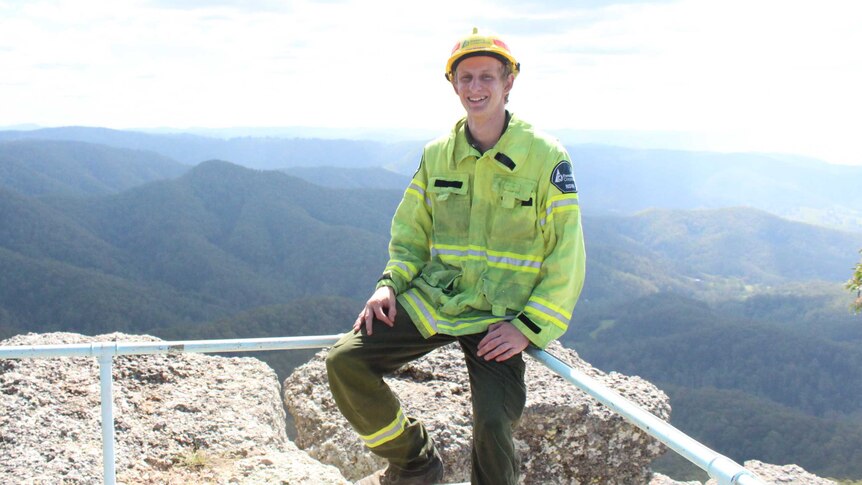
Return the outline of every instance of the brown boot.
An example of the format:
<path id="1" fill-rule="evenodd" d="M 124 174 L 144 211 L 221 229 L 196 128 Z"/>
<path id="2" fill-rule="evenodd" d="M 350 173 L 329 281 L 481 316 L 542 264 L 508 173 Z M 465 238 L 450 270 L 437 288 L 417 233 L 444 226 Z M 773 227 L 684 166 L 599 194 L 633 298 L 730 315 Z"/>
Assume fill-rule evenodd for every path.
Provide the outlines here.
<path id="1" fill-rule="evenodd" d="M 430 485 L 438 483 L 442 480 L 444 472 L 444 467 L 442 461 L 435 452 L 428 464 L 417 470 L 397 470 L 390 466 L 385 469 L 379 470 L 355 483 L 355 485 Z"/>

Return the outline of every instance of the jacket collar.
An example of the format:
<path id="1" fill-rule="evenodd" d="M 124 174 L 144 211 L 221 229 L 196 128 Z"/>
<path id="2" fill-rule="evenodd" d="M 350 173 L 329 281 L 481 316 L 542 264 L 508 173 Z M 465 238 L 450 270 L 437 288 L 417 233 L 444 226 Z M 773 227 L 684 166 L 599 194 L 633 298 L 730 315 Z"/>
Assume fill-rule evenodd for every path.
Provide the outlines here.
<path id="1" fill-rule="evenodd" d="M 488 150 L 485 154 L 491 157 L 502 170 L 515 173 L 527 159 L 532 143 L 532 127 L 512 114 L 509 118 L 508 125 L 497 144 Z M 466 137 L 466 117 L 458 121 L 450 134 L 448 142 L 449 168 L 455 170 L 463 161 L 469 157 L 479 158 L 483 156 L 480 152 L 470 145 Z"/>

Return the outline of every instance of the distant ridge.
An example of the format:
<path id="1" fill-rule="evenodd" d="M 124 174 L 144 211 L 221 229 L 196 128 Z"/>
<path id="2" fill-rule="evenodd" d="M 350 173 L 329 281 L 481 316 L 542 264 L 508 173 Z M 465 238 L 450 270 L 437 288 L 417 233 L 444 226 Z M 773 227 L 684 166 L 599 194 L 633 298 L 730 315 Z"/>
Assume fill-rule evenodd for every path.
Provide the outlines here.
<path id="1" fill-rule="evenodd" d="M 745 206 L 760 209 L 787 218 L 862 233 L 862 166 L 831 165 L 814 159 L 783 154 L 737 153 L 626 148 L 593 144 L 569 144 L 568 149 L 574 166 L 584 212 L 591 214 L 631 215 L 646 209 L 691 209 Z M 371 140 L 315 138 L 244 137 L 225 139 L 185 133 L 158 134 L 85 127 L 63 127 L 22 131 L 0 131 L 0 140 L 43 139 L 80 141 L 122 148 L 151 151 L 188 165 L 195 165 L 205 160 L 220 159 L 255 169 L 284 170 L 318 184 L 340 188 L 363 187 L 405 189 L 389 172 L 411 176 L 417 168 L 425 140 L 384 142 Z M 384 169 L 377 178 L 366 171 Z M 343 173 L 333 173 L 332 168 L 344 169 Z"/>
<path id="2" fill-rule="evenodd" d="M 750 153 L 691 152 L 668 150 L 638 150 L 596 145 L 569 146 L 585 213 L 606 213 L 626 215 L 652 208 L 671 209 L 711 209 L 740 206 L 757 208 L 786 218 L 862 232 L 862 166 L 841 166 L 799 157 Z"/>
<path id="3" fill-rule="evenodd" d="M 809 280 L 842 281 L 848 276 L 847 262 L 853 247 L 862 246 L 862 235 L 791 221 L 756 209 L 737 207 L 733 208 L 693 210 L 651 210 L 623 218 L 587 218 L 588 229 L 593 231 L 593 239 L 622 246 L 640 246 L 635 252 L 641 254 L 653 253 L 679 271 L 692 278 L 720 275 L 727 278 L 739 278 L 749 283 L 772 284 L 788 280 Z M 625 265 L 618 265 L 618 269 L 623 270 Z"/>
<path id="4" fill-rule="evenodd" d="M 333 295 L 359 299 L 365 297 L 385 262 L 389 222 L 401 193 L 393 191 L 355 191 L 323 188 L 278 172 L 262 172 L 219 161 L 207 161 L 174 180 L 157 181 L 116 194 L 103 196 L 36 199 L 0 189 L 0 286 L 0 325 L 25 326 L 31 329 L 78 329 L 93 331 L 175 325 L 183 321 L 206 322 L 260 306 L 286 303 L 298 298 L 315 295 Z"/>
<path id="5" fill-rule="evenodd" d="M 42 140 L 25 140 L 0 141 L 0 186 L 27 195 L 41 196 L 46 195 L 101 195 L 119 192 L 151 181 L 177 177 L 186 171 L 188 167 L 157 153 L 74 141 Z"/>
<path id="6" fill-rule="evenodd" d="M 113 147 L 152 151 L 186 164 L 194 165 L 206 160 L 215 159 L 229 160 L 247 167 L 261 169 L 276 169 L 324 164 L 347 167 L 393 167 L 418 163 L 421 148 L 424 142 L 406 142 L 386 143 L 364 140 L 297 138 L 248 137 L 224 139 L 182 133 L 156 134 L 89 127 L 62 127 L 22 131 L 0 131 L 0 140 L 41 139 L 77 141 L 107 145 Z"/>
<path id="7" fill-rule="evenodd" d="M 301 178 L 317 185 L 334 188 L 342 188 L 359 189 L 363 188 L 384 189 L 403 191 L 409 184 L 411 178 L 406 175 L 379 168 L 350 168 L 327 166 L 325 167 L 295 167 L 282 170 L 287 174 Z"/>

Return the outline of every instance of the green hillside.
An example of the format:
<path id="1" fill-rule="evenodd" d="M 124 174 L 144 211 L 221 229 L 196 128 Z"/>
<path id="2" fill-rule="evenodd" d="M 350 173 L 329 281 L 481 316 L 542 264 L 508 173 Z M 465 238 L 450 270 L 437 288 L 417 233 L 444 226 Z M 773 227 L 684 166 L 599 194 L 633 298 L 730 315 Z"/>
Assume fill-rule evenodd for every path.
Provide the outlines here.
<path id="1" fill-rule="evenodd" d="M 97 269 L 111 273 L 121 273 L 125 271 L 124 254 L 69 219 L 67 215 L 41 200 L 28 197 L 0 188 L 0 247 L 13 252 L 38 260 L 42 259 L 60 261 L 77 267 Z"/>
<path id="2" fill-rule="evenodd" d="M 230 313 L 232 309 L 217 300 L 204 298 L 193 294 L 185 294 L 160 284 L 132 280 L 52 260 L 31 258 L 0 247 L 0 323 L 0 339 L 26 332 L 70 331 L 88 334 L 101 334 L 115 331 L 138 332 L 168 323 L 207 321 Z"/>
<path id="3" fill-rule="evenodd" d="M 584 298 L 593 301 L 617 301 L 623 293 L 629 298 L 648 295 L 660 290 L 691 295 L 710 300 L 721 300 L 751 295 L 755 286 L 782 285 L 797 281 L 845 281 L 854 262 L 856 247 L 862 247 L 862 234 L 839 231 L 786 220 L 761 211 L 745 208 L 688 211 L 667 211 L 653 210 L 629 217 L 584 217 L 584 227 L 590 271 L 584 290 Z"/>
<path id="4" fill-rule="evenodd" d="M 309 297 L 283 304 L 256 308 L 231 317 L 196 325 L 183 324 L 167 327 L 155 327 L 151 333 L 168 340 L 250 338 L 340 334 L 349 331 L 363 301 L 337 297 Z M 284 379 L 297 367 L 308 361 L 319 349 L 305 350 L 278 351 L 255 353 L 254 356 L 268 363 L 276 372 L 280 380 Z"/>
<path id="5" fill-rule="evenodd" d="M 674 406 L 673 422 L 681 430 L 716 450 L 725 450 L 729 457 L 739 462 L 751 459 L 777 464 L 797 464 L 810 471 L 816 470 L 818 475 L 841 478 L 862 477 L 862 424 L 857 420 L 838 417 L 814 417 L 785 406 L 738 391 L 709 388 L 686 388 L 664 383 L 657 383 L 669 395 Z M 683 459 L 668 456 L 662 460 L 659 469 L 680 469 L 691 465 Z"/>
<path id="6" fill-rule="evenodd" d="M 642 376 L 670 393 L 673 425 L 738 461 L 755 458 L 778 464 L 796 463 L 822 476 L 862 478 L 856 461 L 845 461 L 859 450 L 862 424 L 862 340 L 842 340 L 838 337 L 854 323 L 858 335 L 859 321 L 852 322 L 847 307 L 832 303 L 842 295 L 840 285 L 834 284 L 834 295 L 824 303 L 824 295 L 799 296 L 791 307 L 799 312 L 799 319 L 789 318 L 775 306 L 755 302 L 753 306 L 776 310 L 749 314 L 737 310 L 746 305 L 748 299 L 709 303 L 670 293 L 659 293 L 610 306 L 587 306 L 576 316 L 573 328 L 562 338 L 565 344 L 577 349 L 581 356 L 600 369 Z M 692 478 L 678 459 L 666 458 L 657 463 L 657 469 L 677 478 Z M 813 315 L 820 315 L 816 329 L 803 323 Z M 721 311 L 735 305 L 733 311 Z M 831 334 L 823 330 L 839 329 Z M 767 301 L 775 296 L 766 294 Z"/>
<path id="7" fill-rule="evenodd" d="M 98 195 L 116 193 L 151 181 L 178 177 L 190 168 L 157 153 L 126 149 L 73 141 L 39 140 L 19 140 L 15 141 L 0 141 L 0 187 L 12 190 L 25 195 Z"/>
<path id="8" fill-rule="evenodd" d="M 297 167 L 289 168 L 282 170 L 287 174 L 301 178 L 317 185 L 325 187 L 359 189 L 365 188 L 380 189 L 386 189 L 402 191 L 410 184 L 410 178 L 406 175 L 379 168 L 353 168 L 330 166 L 314 167 Z"/>
<path id="9" fill-rule="evenodd" d="M 739 461 L 756 458 L 775 463 L 797 463 L 823 476 L 862 478 L 855 461 L 847 461 L 858 447 L 862 410 L 862 327 L 848 309 L 851 298 L 843 287 L 862 241 L 859 235 L 788 221 L 756 210 L 735 208 L 691 211 L 649 211 L 630 217 L 585 217 L 588 261 L 587 281 L 571 327 L 561 340 L 599 368 L 642 376 L 671 391 L 672 423 Z M 677 459 L 665 458 L 655 466 L 679 479 L 695 478 Z M 722 400 L 720 406 L 684 396 L 701 396 L 710 389 L 718 393 L 734 393 L 735 401 Z M 794 437 L 800 440 L 777 448 L 776 437 Z M 752 429 L 770 431 L 769 440 L 760 433 L 748 433 Z M 741 412 L 745 425 L 733 423 Z M 698 427 L 699 423 L 720 423 Z"/>
<path id="10" fill-rule="evenodd" d="M 729 207 L 752 207 L 790 219 L 862 233 L 862 191 L 857 189 L 862 181 L 862 167 L 832 165 L 818 160 L 778 154 L 698 152 L 694 151 L 637 149 L 591 144 L 567 143 L 586 213 L 625 216 L 649 209 L 713 209 Z M 371 169 L 380 167 L 408 176 L 415 172 L 425 140 L 390 142 L 303 137 L 247 136 L 227 139 L 186 134 L 157 134 L 84 127 L 61 127 L 24 131 L 0 131 L 0 140 L 62 140 L 83 142 L 133 150 L 154 152 L 192 166 L 208 159 L 222 159 L 256 169 L 297 169 L 293 174 L 319 184 L 340 188 L 371 187 L 404 190 L 400 183 L 377 178 L 332 176 L 332 167 L 347 169 Z"/>
<path id="11" fill-rule="evenodd" d="M 728 208 L 705 211 L 648 211 L 630 219 L 619 228 L 624 235 L 640 242 L 650 249 L 664 255 L 673 255 L 679 268 L 683 268 L 693 276 L 700 274 L 742 278 L 751 283 L 773 283 L 787 280 L 818 279 L 835 281 L 847 277 L 847 249 L 862 244 L 862 235 L 855 233 L 845 233 L 816 226 L 796 223 L 751 208 Z"/>
<path id="12" fill-rule="evenodd" d="M 577 342 L 575 346 L 587 360 L 600 367 L 628 374 L 638 374 L 652 381 L 670 383 L 691 388 L 712 387 L 720 389 L 736 389 L 783 404 L 815 416 L 862 413 L 862 347 L 835 342 L 794 329 L 753 320 L 741 321 L 715 313 L 705 303 L 669 294 L 659 294 L 636 300 L 622 307 L 612 325 L 592 334 L 592 339 Z"/>
<path id="13" fill-rule="evenodd" d="M 254 171 L 223 162 L 205 162 L 176 181 L 156 183 L 112 197 L 64 202 L 63 208 L 68 216 L 129 256 L 131 265 L 146 279 L 159 281 L 183 291 L 201 292 L 245 308 L 275 303 L 304 295 L 341 295 L 355 297 L 368 289 L 357 289 L 356 278 L 373 282 L 385 261 L 385 247 L 390 215 L 397 203 L 397 195 L 384 193 L 374 198 L 355 191 L 324 189 L 279 173 Z M 363 247 L 377 249 L 361 251 Z"/>
<path id="14" fill-rule="evenodd" d="M 0 245 L 4 268 L 0 315 L 8 333 L 17 330 L 140 330 L 186 322 L 206 322 L 260 306 L 283 304 L 308 296 L 327 295 L 364 299 L 385 263 L 389 220 L 400 196 L 396 193 L 323 189 L 283 174 L 255 171 L 222 162 L 207 162 L 176 180 L 151 183 L 116 195 L 98 197 L 35 199 L 0 191 Z"/>

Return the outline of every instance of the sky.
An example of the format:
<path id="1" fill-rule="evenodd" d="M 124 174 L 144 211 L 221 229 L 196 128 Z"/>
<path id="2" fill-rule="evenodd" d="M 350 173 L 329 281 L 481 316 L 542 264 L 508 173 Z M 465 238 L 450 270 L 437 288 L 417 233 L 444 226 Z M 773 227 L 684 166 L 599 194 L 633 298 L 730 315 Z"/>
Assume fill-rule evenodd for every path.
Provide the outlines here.
<path id="1" fill-rule="evenodd" d="M 159 128 L 293 127 L 300 126 L 340 129 L 447 131 L 464 112 L 442 73 L 453 44 L 474 27 L 501 35 L 523 66 L 511 94 L 510 111 L 551 133 L 577 130 L 586 136 L 613 133 L 621 145 L 646 140 L 713 150 L 777 152 L 811 156 L 833 163 L 862 164 L 862 3 L 855 0 L 680 0 L 676 1 L 440 0 L 419 2 L 358 0 L 294 1 L 256 0 L 112 0 L 0 0 L 0 127 L 34 124 L 41 126 L 83 125 L 123 129 Z"/>

